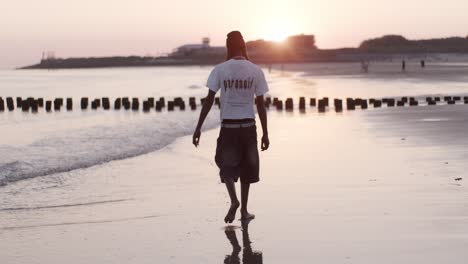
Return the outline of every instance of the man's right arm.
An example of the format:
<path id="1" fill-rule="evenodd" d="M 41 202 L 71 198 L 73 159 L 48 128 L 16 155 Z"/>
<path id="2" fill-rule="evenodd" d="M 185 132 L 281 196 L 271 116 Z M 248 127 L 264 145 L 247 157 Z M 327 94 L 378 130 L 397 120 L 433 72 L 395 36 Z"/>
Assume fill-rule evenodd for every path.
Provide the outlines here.
<path id="1" fill-rule="evenodd" d="M 215 94 L 217 93 L 213 92 L 215 91 L 209 90 L 207 97 L 206 97 L 200 113 L 199 119 L 195 131 L 193 135 L 193 144 L 197 147 L 199 144 L 199 142 L 201 134 L 201 129 L 204 122 L 214 102 Z"/>

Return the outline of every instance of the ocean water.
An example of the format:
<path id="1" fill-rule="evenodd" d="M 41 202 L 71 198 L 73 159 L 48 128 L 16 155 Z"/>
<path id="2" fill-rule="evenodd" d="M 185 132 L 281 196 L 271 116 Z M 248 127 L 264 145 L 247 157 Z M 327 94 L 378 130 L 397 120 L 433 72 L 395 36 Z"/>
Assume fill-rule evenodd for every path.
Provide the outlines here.
<path id="1" fill-rule="evenodd" d="M 37 114 L 24 113 L 19 110 L 12 112 L 4 112 L 0 114 L 0 128 L 2 135 L 0 142 L 0 184 L 6 184 L 17 180 L 87 167 L 118 159 L 123 159 L 155 151 L 165 146 L 178 137 L 192 133 L 199 112 L 191 111 L 169 113 L 165 111 L 158 113 L 154 110 L 148 113 L 121 110 L 117 111 L 92 110 L 82 111 L 79 107 L 79 100 L 83 95 L 91 99 L 106 96 L 113 98 L 126 96 L 140 98 L 140 105 L 143 98 L 164 96 L 166 100 L 179 96 L 186 98 L 193 96 L 200 98 L 205 96 L 204 80 L 209 73 L 210 68 L 187 67 L 181 68 L 108 69 L 92 70 L 24 71 L 4 71 L 0 73 L 0 93 L 3 98 L 8 96 L 39 97 L 50 99 L 57 97 L 73 97 L 75 110 L 46 113 L 42 108 Z M 218 124 L 219 114 L 216 108 L 207 119 L 204 129 L 212 128 Z"/>
<path id="2" fill-rule="evenodd" d="M 75 110 L 46 113 L 42 108 L 38 113 L 24 113 L 19 110 L 0 113 L 0 186 L 24 179 L 93 166 L 115 160 L 128 158 L 156 151 L 173 142 L 176 138 L 191 134 L 197 122 L 200 106 L 197 111 L 153 112 L 148 113 L 122 110 L 118 111 L 91 110 L 83 111 L 79 109 L 79 99 L 85 96 L 91 98 L 111 97 L 111 104 L 116 97 L 138 97 L 141 101 L 148 97 L 158 98 L 164 95 L 166 99 L 195 96 L 198 100 L 206 95 L 207 91 L 204 85 L 212 67 L 154 67 L 150 68 L 127 68 L 64 70 L 38 70 L 16 71 L 10 70 L 0 71 L 0 97 L 42 97 L 49 100 L 59 97 L 73 97 Z M 455 94 L 463 95 L 468 93 L 468 88 L 462 74 L 450 78 L 427 78 L 423 76 L 400 75 L 384 76 L 374 75 L 370 76 L 359 74 L 348 75 L 330 74 L 329 65 L 323 65 L 327 70 L 327 74 L 323 75 L 299 71 L 297 65 L 294 72 L 266 71 L 271 96 L 299 98 L 299 96 L 340 98 L 351 97 L 417 96 Z M 215 128 L 219 123 L 219 112 L 215 106 L 205 122 L 204 129 Z M 360 67 L 354 64 L 343 64 L 340 68 L 347 67 Z M 309 109 L 310 113 L 316 114 L 313 109 Z M 313 68 L 321 68 L 319 64 Z"/>

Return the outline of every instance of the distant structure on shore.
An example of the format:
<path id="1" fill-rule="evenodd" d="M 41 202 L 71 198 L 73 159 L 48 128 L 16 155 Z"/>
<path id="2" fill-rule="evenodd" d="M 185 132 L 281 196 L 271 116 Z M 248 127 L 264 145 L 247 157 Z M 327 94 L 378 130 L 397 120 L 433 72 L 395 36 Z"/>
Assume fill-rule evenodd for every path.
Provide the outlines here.
<path id="1" fill-rule="evenodd" d="M 201 55 L 204 56 L 211 56 L 216 55 L 220 56 L 225 54 L 226 50 L 224 46 L 216 47 L 214 47 L 210 46 L 210 38 L 206 37 L 202 38 L 202 43 L 198 44 L 186 44 L 177 48 L 171 53 L 170 52 L 169 57 L 185 57 Z"/>
<path id="2" fill-rule="evenodd" d="M 385 53 L 389 54 L 400 53 L 468 53 L 468 35 L 466 38 L 456 37 L 422 40 L 410 40 L 398 35 L 387 35 L 380 38 L 377 38 L 364 41 L 358 48 L 360 51 L 372 53 Z"/>
<path id="3" fill-rule="evenodd" d="M 279 42 L 260 40 L 250 41 L 246 43 L 250 59 L 256 63 L 263 64 L 274 64 L 320 62 L 357 62 L 408 58 L 425 59 L 428 55 L 441 54 L 468 54 L 468 37 L 455 37 L 438 39 L 418 40 L 410 40 L 398 35 L 388 35 L 378 38 L 363 41 L 359 47 L 355 48 L 327 49 L 319 49 L 316 45 L 315 35 L 302 34 L 288 37 L 284 42 Z M 189 65 L 211 65 L 219 63 L 225 60 L 226 50 L 224 46 L 215 47 L 210 45 L 210 39 L 205 36 L 200 43 L 182 45 L 166 56 L 153 57 L 147 56 L 111 57 L 89 58 L 70 58 L 64 59 L 56 58 L 54 53 L 44 53 L 40 63 L 22 68 L 23 69 L 48 69 L 71 68 L 117 67 L 148 66 Z"/>
<path id="4" fill-rule="evenodd" d="M 48 52 L 44 52 L 42 53 L 42 57 L 41 61 L 50 60 L 54 60 L 55 58 L 55 52 L 51 51 L 46 51 Z"/>

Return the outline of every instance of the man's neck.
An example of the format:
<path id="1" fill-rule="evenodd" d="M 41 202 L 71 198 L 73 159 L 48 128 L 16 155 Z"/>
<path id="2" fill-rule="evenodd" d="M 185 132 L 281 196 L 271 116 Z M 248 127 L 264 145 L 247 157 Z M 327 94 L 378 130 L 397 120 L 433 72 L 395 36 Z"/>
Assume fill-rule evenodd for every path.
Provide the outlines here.
<path id="1" fill-rule="evenodd" d="M 231 59 L 238 60 L 245 60 L 246 58 L 244 56 L 240 55 L 238 56 L 231 57 L 233 58 Z"/>
<path id="2" fill-rule="evenodd" d="M 232 54 L 232 59 L 240 60 L 244 60 L 246 59 L 243 54 L 239 52 L 240 53 L 236 53 Z"/>

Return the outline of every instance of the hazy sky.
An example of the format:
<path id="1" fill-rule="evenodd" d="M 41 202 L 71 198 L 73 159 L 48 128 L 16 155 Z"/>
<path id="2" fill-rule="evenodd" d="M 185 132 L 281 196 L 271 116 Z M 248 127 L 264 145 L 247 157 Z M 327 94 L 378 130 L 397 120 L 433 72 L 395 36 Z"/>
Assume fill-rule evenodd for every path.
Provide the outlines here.
<path id="1" fill-rule="evenodd" d="M 215 0 L 60 0 L 0 0 L 0 67 L 13 67 L 38 62 L 43 51 L 53 50 L 58 57 L 86 56 L 133 55 L 159 54 L 186 43 L 198 43 L 203 36 L 210 37 L 213 45 L 223 45 L 227 31 L 235 29 L 241 30 L 247 40 L 261 39 L 277 39 L 289 34 L 303 33 L 316 35 L 318 47 L 329 48 L 348 46 L 357 46 L 362 40 L 387 34 L 401 34 L 409 38 L 423 38 L 453 36 L 466 36 L 468 32 L 468 0 L 391 0 L 290 0 L 286 1 L 242 0 L 231 1 Z"/>

